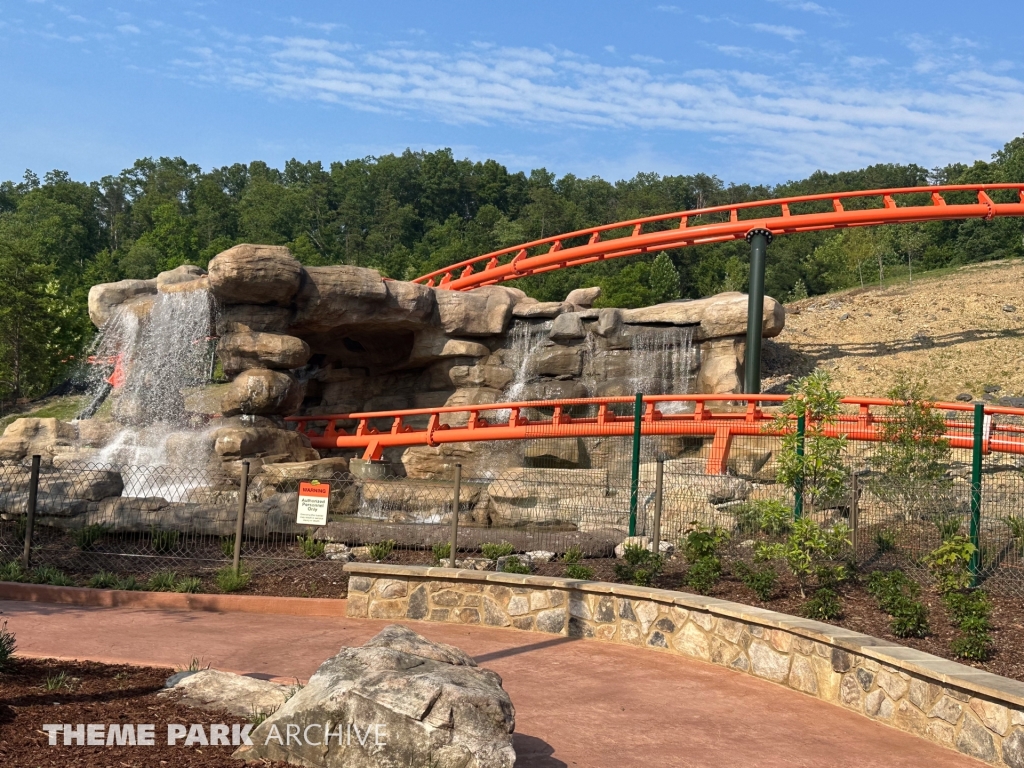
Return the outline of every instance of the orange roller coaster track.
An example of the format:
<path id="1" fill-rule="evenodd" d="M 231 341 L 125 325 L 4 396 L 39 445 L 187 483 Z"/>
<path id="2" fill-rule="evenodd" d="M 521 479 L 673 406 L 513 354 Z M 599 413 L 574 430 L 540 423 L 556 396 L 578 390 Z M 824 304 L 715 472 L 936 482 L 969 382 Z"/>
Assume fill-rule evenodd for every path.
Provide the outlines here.
<path id="1" fill-rule="evenodd" d="M 832 193 L 733 204 L 660 215 L 594 227 L 538 240 L 475 257 L 419 277 L 413 282 L 462 291 L 564 268 L 610 259 L 705 244 L 741 240 L 754 230 L 767 231 L 771 236 L 854 227 L 973 218 L 1024 217 L 1024 184 L 981 184 L 916 187 Z M 971 202 L 948 201 L 945 196 L 971 198 Z M 1011 202 L 993 200 L 997 198 L 1013 198 Z"/>
<path id="2" fill-rule="evenodd" d="M 523 402 L 378 412 L 288 417 L 317 449 L 361 449 L 365 460 L 380 460 L 385 447 L 438 446 L 450 443 L 573 437 L 624 436 L 633 435 L 634 416 L 615 414 L 615 406 L 632 406 L 635 399 L 625 397 Z M 724 395 L 660 395 L 644 397 L 640 433 L 645 436 L 664 435 L 712 438 L 712 446 L 707 459 L 706 472 L 719 475 L 726 470 L 730 445 L 735 436 L 781 436 L 793 427 L 780 428 L 772 424 L 776 416 L 763 409 L 785 402 L 786 395 Z M 879 442 L 885 417 L 878 409 L 895 404 L 889 400 L 872 398 L 846 398 L 841 401 L 851 410 L 822 431 L 829 436 L 845 435 L 849 440 Z M 1024 455 L 1024 409 L 985 405 L 986 423 L 981 451 Z M 958 412 L 973 412 L 973 405 L 961 403 L 933 403 L 934 408 L 947 413 L 947 437 L 952 448 L 974 448 L 971 422 L 954 418 Z M 688 404 L 693 410 L 688 413 L 665 413 L 667 404 Z M 529 419 L 524 412 L 541 408 L 551 412 L 550 416 Z M 1020 423 L 996 422 L 991 417 L 1018 417 Z M 575 416 L 571 412 L 585 411 L 595 415 Z M 427 426 L 410 426 L 411 419 Z M 339 422 L 346 422 L 352 431 L 346 431 Z"/>

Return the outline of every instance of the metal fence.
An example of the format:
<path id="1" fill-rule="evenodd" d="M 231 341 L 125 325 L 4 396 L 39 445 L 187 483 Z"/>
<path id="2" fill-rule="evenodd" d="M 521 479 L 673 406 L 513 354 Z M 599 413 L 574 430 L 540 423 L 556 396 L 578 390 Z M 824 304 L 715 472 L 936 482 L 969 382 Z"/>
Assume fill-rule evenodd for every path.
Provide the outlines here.
<path id="1" fill-rule="evenodd" d="M 312 527 L 295 524 L 299 481 L 289 468 L 264 465 L 243 483 L 241 477 L 183 468 L 100 465 L 53 460 L 35 468 L 29 463 L 0 464 L 0 565 L 29 556 L 31 567 L 53 567 L 75 575 L 79 582 L 98 571 L 145 576 L 163 570 L 211 573 L 234 564 L 237 529 L 240 559 L 253 573 L 275 573 L 315 565 L 340 572 L 345 548 L 392 541 L 399 552 L 421 553 L 420 562 L 430 562 L 426 552 L 451 541 L 456 469 L 459 464 L 457 556 L 478 555 L 483 544 L 508 542 L 516 552 L 544 550 L 558 554 L 577 546 L 587 557 L 608 557 L 627 534 L 651 535 L 659 505 L 661 539 L 675 542 L 696 523 L 721 526 L 732 533 L 727 557 L 750 559 L 753 543 L 769 535 L 752 523 L 751 509 L 773 499 L 790 511 L 799 506 L 798 492 L 778 480 L 781 438 L 767 435 L 736 436 L 730 443 L 725 474 L 707 474 L 712 439 L 686 436 L 581 436 L 453 445 L 418 452 L 417 458 L 363 466 L 359 471 L 316 478 L 330 487 L 328 524 Z M 843 457 L 846 474 L 842 494 L 824 505 L 805 500 L 802 511 L 826 526 L 842 521 L 852 528 L 852 557 L 860 568 L 923 567 L 922 558 L 955 531 L 972 538 L 979 548 L 978 576 L 993 592 L 1024 595 L 1024 476 L 1020 456 L 994 453 L 976 457 L 969 449 L 953 448 L 944 474 L 924 480 L 890 471 L 876 461 L 877 443 L 849 441 Z M 974 432 L 971 414 L 948 414 L 965 436 Z M 657 493 L 659 462 L 663 468 L 660 499 Z"/>

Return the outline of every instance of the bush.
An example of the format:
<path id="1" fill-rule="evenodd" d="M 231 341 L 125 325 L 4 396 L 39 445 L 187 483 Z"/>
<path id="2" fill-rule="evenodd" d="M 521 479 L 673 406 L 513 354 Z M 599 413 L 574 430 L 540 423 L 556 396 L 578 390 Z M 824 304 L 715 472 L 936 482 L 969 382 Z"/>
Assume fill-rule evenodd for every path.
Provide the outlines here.
<path id="1" fill-rule="evenodd" d="M 235 536 L 233 535 L 229 537 L 222 537 L 221 540 L 220 545 L 222 553 L 226 558 L 233 558 L 234 554 L 234 550 Z"/>
<path id="2" fill-rule="evenodd" d="M 690 566 L 685 577 L 685 584 L 701 594 L 708 594 L 721 577 L 722 568 L 720 558 L 712 556 L 707 556 L 699 559 Z"/>
<path id="3" fill-rule="evenodd" d="M 219 570 L 216 575 L 216 582 L 220 590 L 225 593 L 229 593 L 237 591 L 245 587 L 250 582 L 251 574 L 245 567 L 240 567 L 237 573 L 232 566 L 228 566 Z"/>
<path id="4" fill-rule="evenodd" d="M 716 526 L 709 528 L 697 522 L 694 528 L 684 535 L 680 543 L 685 557 L 691 563 L 695 563 L 699 560 L 709 557 L 716 557 L 722 545 L 729 541 L 730 533 L 724 529 Z"/>
<path id="5" fill-rule="evenodd" d="M 383 540 L 369 546 L 368 551 L 372 560 L 379 562 L 386 560 L 394 550 L 396 543 L 394 540 Z"/>
<path id="6" fill-rule="evenodd" d="M 143 589 L 143 585 L 139 583 L 134 576 L 129 576 L 122 579 L 119 579 L 116 586 L 117 589 L 127 591 L 138 591 Z"/>
<path id="7" fill-rule="evenodd" d="M 107 530 L 106 526 L 99 524 L 91 524 L 79 529 L 70 531 L 70 536 L 75 544 L 80 550 L 87 551 L 92 549 L 96 542 L 103 538 Z"/>
<path id="8" fill-rule="evenodd" d="M 20 582 L 26 579 L 26 575 L 19 561 L 13 560 L 0 567 L 0 581 L 15 582 Z"/>
<path id="9" fill-rule="evenodd" d="M 891 631 L 898 637 L 924 637 L 929 634 L 928 607 L 916 599 L 920 592 L 920 585 L 899 569 L 889 572 L 878 571 L 871 574 L 868 581 L 867 590 L 876 600 L 880 608 L 892 617 L 890 625 Z"/>
<path id="10" fill-rule="evenodd" d="M 897 537 L 895 532 L 887 529 L 880 529 L 875 531 L 874 540 L 879 553 L 884 554 L 896 550 Z"/>
<path id="11" fill-rule="evenodd" d="M 200 578 L 196 577 L 183 577 L 175 583 L 173 591 L 180 593 L 200 593 L 202 590 L 202 583 Z"/>
<path id="12" fill-rule="evenodd" d="M 811 519 L 806 517 L 794 522 L 792 531 L 784 543 L 771 544 L 759 543 L 755 550 L 755 559 L 760 562 L 776 560 L 783 560 L 798 581 L 801 597 L 806 596 L 806 590 L 812 578 L 817 578 L 818 586 L 832 589 L 847 578 L 846 568 L 837 562 L 847 553 L 849 545 L 849 529 L 844 523 L 837 523 L 830 529 L 824 529 Z"/>
<path id="13" fill-rule="evenodd" d="M 617 579 L 639 586 L 650 586 L 663 569 L 664 561 L 660 554 L 655 554 L 640 544 L 629 544 L 624 547 L 624 560 L 615 564 L 615 571 Z"/>
<path id="14" fill-rule="evenodd" d="M 945 542 L 953 538 L 959 534 L 962 522 L 960 517 L 954 515 L 942 514 L 935 517 L 934 522 L 940 537 L 940 541 Z"/>
<path id="15" fill-rule="evenodd" d="M 167 554 L 177 549 L 179 543 L 180 535 L 178 531 L 166 530 L 158 530 L 153 527 L 150 531 L 150 545 L 153 550 L 160 554 Z"/>
<path id="16" fill-rule="evenodd" d="M 924 557 L 924 561 L 935 579 L 940 593 L 945 594 L 969 588 L 973 579 L 970 569 L 970 563 L 976 548 L 964 535 L 955 535 L 943 542 L 940 546 Z"/>
<path id="17" fill-rule="evenodd" d="M 752 590 L 761 602 L 767 602 L 771 600 L 776 590 L 778 579 L 778 574 L 770 564 L 766 564 L 759 567 L 752 567 L 743 562 L 739 562 L 735 568 L 736 573 L 746 587 Z"/>
<path id="18" fill-rule="evenodd" d="M 566 564 L 566 576 L 571 579 L 575 579 L 588 581 L 594 579 L 594 573 L 592 569 L 577 562 L 571 562 Z"/>
<path id="19" fill-rule="evenodd" d="M 903 638 L 913 637 L 920 638 L 926 637 L 930 631 L 928 620 L 928 607 L 919 601 L 904 598 L 895 603 L 890 613 L 892 619 L 890 627 L 894 635 Z"/>
<path id="20" fill-rule="evenodd" d="M 16 638 L 14 634 L 7 629 L 7 622 L 6 618 L 0 626 L 0 671 L 3 671 L 10 667 L 13 662 L 13 657 L 16 650 Z"/>
<path id="21" fill-rule="evenodd" d="M 579 545 L 573 545 L 564 552 L 562 559 L 565 564 L 579 564 L 583 558 L 584 553 L 582 549 Z"/>
<path id="22" fill-rule="evenodd" d="M 523 563 L 517 556 L 511 555 L 506 557 L 502 564 L 502 572 L 520 574 L 529 574 L 531 571 L 529 564 Z"/>
<path id="23" fill-rule="evenodd" d="M 34 569 L 29 576 L 28 579 L 31 583 L 58 586 L 73 586 L 73 581 L 61 571 L 51 566 L 41 566 Z"/>
<path id="24" fill-rule="evenodd" d="M 737 530 L 745 534 L 751 535 L 763 532 L 770 536 L 782 536 L 788 534 L 791 529 L 793 514 L 791 510 L 779 501 L 765 499 L 745 503 L 739 507 L 735 513 L 737 520 Z"/>
<path id="25" fill-rule="evenodd" d="M 990 614 L 991 604 L 986 593 L 979 589 L 967 591 L 950 591 L 943 595 L 943 600 L 953 622 L 958 625 L 961 635 L 951 643 L 951 648 L 958 657 L 972 660 L 983 661 L 990 655 L 992 647 Z"/>
<path id="26" fill-rule="evenodd" d="M 839 596 L 834 590 L 827 588 L 820 588 L 815 592 L 813 597 L 804 604 L 803 609 L 804 615 L 809 618 L 827 621 L 840 618 L 842 614 L 842 605 Z"/>
<path id="27" fill-rule="evenodd" d="M 115 574 L 101 570 L 90 578 L 87 583 L 87 586 L 94 588 L 108 589 L 117 588 L 119 584 L 119 579 Z"/>
<path id="28" fill-rule="evenodd" d="M 451 545 L 450 542 L 444 543 L 433 544 L 432 551 L 435 565 L 440 565 L 444 561 L 449 560 L 451 555 Z M 454 567 L 455 563 L 449 563 L 449 567 Z"/>
<path id="29" fill-rule="evenodd" d="M 327 543 L 313 539 L 312 532 L 305 536 L 298 534 L 297 539 L 303 552 L 304 556 L 310 559 L 318 559 L 324 555 Z"/>
<path id="30" fill-rule="evenodd" d="M 972 590 L 965 592 L 952 592 L 944 595 L 943 600 L 953 622 L 958 625 L 967 619 L 973 618 L 988 619 L 991 611 L 991 604 L 985 592 L 981 590 Z"/>
<path id="31" fill-rule="evenodd" d="M 167 592 L 174 591 L 178 578 L 177 574 L 172 571 L 161 571 L 152 575 L 148 581 L 147 585 L 148 591 Z"/>
<path id="32" fill-rule="evenodd" d="M 495 560 L 500 557 L 504 557 L 513 554 L 514 548 L 512 544 L 503 541 L 499 544 L 493 543 L 485 543 L 481 545 L 481 551 L 485 558 Z"/>
<path id="33" fill-rule="evenodd" d="M 1009 530 L 1010 536 L 1016 544 L 1019 551 L 1024 552 L 1024 516 L 1010 515 L 1002 518 Z"/>

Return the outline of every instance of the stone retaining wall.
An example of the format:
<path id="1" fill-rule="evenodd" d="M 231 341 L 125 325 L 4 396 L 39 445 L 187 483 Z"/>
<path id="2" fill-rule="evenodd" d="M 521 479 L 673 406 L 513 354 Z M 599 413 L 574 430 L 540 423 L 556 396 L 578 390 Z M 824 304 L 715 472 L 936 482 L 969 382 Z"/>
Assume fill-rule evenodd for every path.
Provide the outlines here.
<path id="1" fill-rule="evenodd" d="M 357 618 L 406 619 L 512 628 L 631 645 L 705 661 L 786 686 L 994 765 L 1024 768 L 1024 684 L 916 650 L 831 625 L 721 600 L 665 590 L 547 577 L 380 564 L 350 563 L 344 567 L 350 574 L 347 616 Z"/>

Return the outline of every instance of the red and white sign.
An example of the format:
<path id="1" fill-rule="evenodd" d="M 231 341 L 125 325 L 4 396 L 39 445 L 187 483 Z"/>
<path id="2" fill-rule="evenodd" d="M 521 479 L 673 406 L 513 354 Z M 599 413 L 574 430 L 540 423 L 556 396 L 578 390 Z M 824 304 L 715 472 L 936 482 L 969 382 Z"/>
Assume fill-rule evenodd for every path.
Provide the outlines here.
<path id="1" fill-rule="evenodd" d="M 330 484 L 314 482 L 300 482 L 298 498 L 297 524 L 304 525 L 326 525 L 327 521 L 330 490 Z"/>

